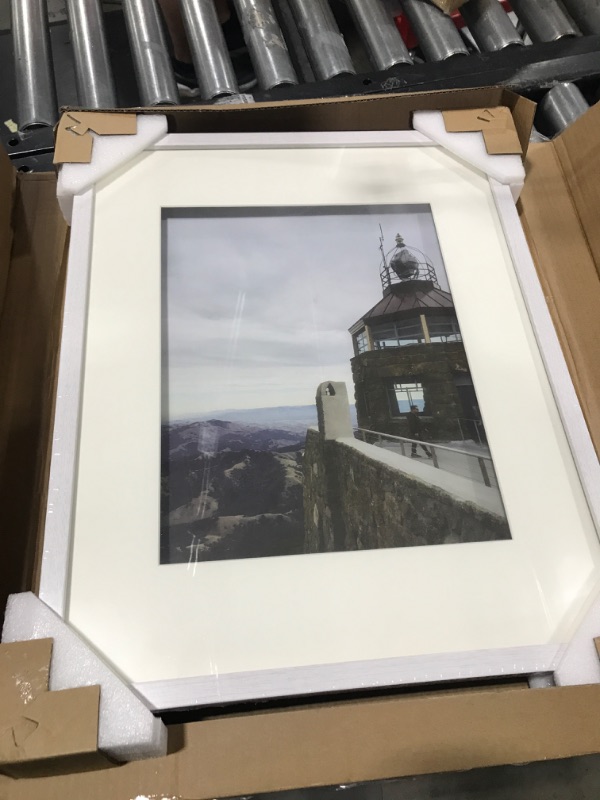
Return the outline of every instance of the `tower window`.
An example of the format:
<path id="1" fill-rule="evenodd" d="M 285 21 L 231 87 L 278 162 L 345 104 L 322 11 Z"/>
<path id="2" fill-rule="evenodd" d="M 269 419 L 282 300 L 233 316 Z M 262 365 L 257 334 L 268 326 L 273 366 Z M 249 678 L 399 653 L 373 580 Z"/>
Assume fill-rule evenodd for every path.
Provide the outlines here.
<path id="1" fill-rule="evenodd" d="M 398 416 L 409 413 L 412 406 L 416 406 L 421 414 L 424 410 L 425 406 L 423 385 L 418 381 L 406 381 L 398 382 L 394 381 L 388 385 L 388 397 L 392 416 Z"/>
<path id="2" fill-rule="evenodd" d="M 355 335 L 356 350 L 358 355 L 369 350 L 367 333 L 364 329 Z"/>
<path id="3" fill-rule="evenodd" d="M 460 342 L 462 339 L 457 319 L 453 316 L 441 316 L 429 317 L 427 321 L 431 342 Z"/>
<path id="4" fill-rule="evenodd" d="M 372 333 L 376 349 L 383 349 L 391 347 L 399 347 L 414 344 L 421 344 L 425 342 L 424 334 L 420 318 L 419 317 L 378 326 L 372 329 Z"/>

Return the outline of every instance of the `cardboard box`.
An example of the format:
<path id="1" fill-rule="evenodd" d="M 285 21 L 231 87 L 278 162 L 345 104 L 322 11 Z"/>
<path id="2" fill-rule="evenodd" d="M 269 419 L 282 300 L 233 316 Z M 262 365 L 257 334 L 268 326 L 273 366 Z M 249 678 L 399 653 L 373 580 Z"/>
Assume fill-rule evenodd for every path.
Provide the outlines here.
<path id="1" fill-rule="evenodd" d="M 172 727 L 171 753 L 163 759 L 46 778 L 13 780 L 0 775 L 0 797 L 10 800 L 71 797 L 102 798 L 168 797 L 205 798 L 341 783 L 571 756 L 600 751 L 600 685 L 532 690 L 521 687 L 399 695 L 376 700 L 357 700 L 283 711 L 242 714 Z M 526 153 L 528 177 L 518 208 L 597 452 L 600 445 L 600 235 L 593 218 L 600 203 L 600 144 L 597 137 L 599 110 L 594 108 L 555 141 L 526 148 L 535 106 L 500 87 L 464 91 L 381 96 L 234 107 L 148 109 L 146 113 L 166 113 L 171 131 L 334 130 L 409 128 L 412 111 L 426 109 L 461 109 L 506 106 L 511 110 L 521 148 Z M 15 174 L 4 155 L 0 153 L 0 395 L 3 399 L 0 415 L 0 506 L 4 515 L 0 529 L 0 608 L 7 593 L 35 588 L 45 496 L 68 235 L 55 201 L 53 175 Z M 0 731 L 3 704 L 0 696 Z"/>

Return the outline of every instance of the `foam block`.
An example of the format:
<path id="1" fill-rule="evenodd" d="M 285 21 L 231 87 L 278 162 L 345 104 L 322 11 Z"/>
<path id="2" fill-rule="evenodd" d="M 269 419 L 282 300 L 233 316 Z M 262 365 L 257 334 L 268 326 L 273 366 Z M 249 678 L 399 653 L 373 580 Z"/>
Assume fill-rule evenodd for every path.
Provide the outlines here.
<path id="1" fill-rule="evenodd" d="M 413 114 L 413 128 L 437 143 L 445 149 L 465 162 L 505 185 L 515 186 L 516 191 L 523 184 L 525 177 L 525 172 L 521 155 L 491 155 L 487 153 L 482 132 L 471 132 L 449 133 L 446 129 L 442 112 L 438 111 L 418 111 Z"/>
<path id="2" fill-rule="evenodd" d="M 71 223 L 73 197 L 84 192 L 113 171 L 158 141 L 167 134 L 167 120 L 165 115 L 137 115 L 137 133 L 133 135 L 100 135 L 90 132 L 94 139 L 91 162 L 87 164 L 64 164 L 59 168 L 57 195 L 60 208 L 67 222 Z"/>
<path id="3" fill-rule="evenodd" d="M 99 749 L 116 761 L 129 761 L 166 755 L 167 731 L 161 720 L 155 716 L 133 692 L 62 619 L 31 592 L 10 595 L 7 605 L 1 642 L 13 642 L 34 639 L 52 638 L 54 642 L 50 671 L 50 691 L 93 685 L 101 685 L 98 742 Z"/>
<path id="4" fill-rule="evenodd" d="M 577 685 L 600 683 L 600 661 L 593 639 L 600 636 L 600 598 L 596 597 L 579 626 L 574 636 L 567 646 L 555 670 L 555 681 L 558 686 Z"/>

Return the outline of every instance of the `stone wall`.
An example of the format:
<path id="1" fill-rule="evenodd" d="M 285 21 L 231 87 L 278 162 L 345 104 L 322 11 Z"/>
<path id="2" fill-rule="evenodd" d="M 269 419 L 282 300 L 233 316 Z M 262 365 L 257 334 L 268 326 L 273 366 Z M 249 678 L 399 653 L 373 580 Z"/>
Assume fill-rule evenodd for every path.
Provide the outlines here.
<path id="1" fill-rule="evenodd" d="M 416 345 L 365 352 L 353 358 L 351 362 L 353 375 L 356 407 L 359 427 L 399 436 L 410 437 L 406 416 L 392 417 L 387 387 L 395 380 L 420 380 L 424 387 L 425 409 L 423 421 L 427 429 L 427 437 L 441 442 L 462 438 L 457 419 L 465 416 L 454 381 L 454 377 L 469 376 L 469 370 L 465 350 L 461 342 Z"/>
<path id="2" fill-rule="evenodd" d="M 506 520 L 384 463 L 378 459 L 378 449 L 373 446 L 373 457 L 368 456 L 350 440 L 326 441 L 316 429 L 310 429 L 307 438 L 304 465 L 305 552 L 339 551 L 510 539 L 510 533 Z"/>

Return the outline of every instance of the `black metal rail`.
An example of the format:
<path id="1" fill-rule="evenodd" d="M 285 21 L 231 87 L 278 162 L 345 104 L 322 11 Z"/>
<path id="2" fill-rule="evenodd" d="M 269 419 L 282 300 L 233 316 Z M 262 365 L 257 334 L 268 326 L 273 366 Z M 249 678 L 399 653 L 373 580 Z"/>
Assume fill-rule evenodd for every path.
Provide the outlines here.
<path id="1" fill-rule="evenodd" d="M 391 92 L 410 92 L 454 89 L 501 85 L 533 99 L 539 99 L 544 92 L 558 82 L 566 81 L 580 83 L 584 93 L 600 81 L 600 35 L 575 38 L 565 38 L 558 41 L 534 44 L 526 47 L 511 48 L 491 53 L 474 53 L 467 56 L 455 56 L 449 61 L 399 65 L 382 72 L 371 72 L 358 75 L 340 75 L 330 80 L 289 86 L 255 94 L 256 101 L 275 101 L 285 99 L 309 99 Z"/>

